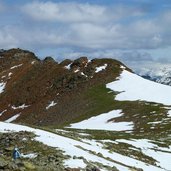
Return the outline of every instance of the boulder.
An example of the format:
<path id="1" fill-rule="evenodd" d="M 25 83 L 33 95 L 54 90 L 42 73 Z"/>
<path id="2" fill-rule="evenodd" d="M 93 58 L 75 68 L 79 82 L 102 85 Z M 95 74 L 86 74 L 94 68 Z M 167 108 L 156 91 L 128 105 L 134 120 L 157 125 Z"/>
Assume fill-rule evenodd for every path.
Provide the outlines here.
<path id="1" fill-rule="evenodd" d="M 86 66 L 88 62 L 88 58 L 86 57 L 81 57 L 75 60 L 74 61 L 71 65 L 71 68 L 78 67 L 80 67 L 81 68 Z"/>

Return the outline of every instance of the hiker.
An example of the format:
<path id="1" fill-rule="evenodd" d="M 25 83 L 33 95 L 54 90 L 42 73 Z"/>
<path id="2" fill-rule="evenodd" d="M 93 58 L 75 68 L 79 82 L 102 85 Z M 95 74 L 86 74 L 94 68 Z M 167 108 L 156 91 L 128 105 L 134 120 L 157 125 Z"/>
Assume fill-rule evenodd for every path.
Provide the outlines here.
<path id="1" fill-rule="evenodd" d="M 21 155 L 17 147 L 15 147 L 13 151 L 13 159 L 15 160 L 21 157 Z"/>

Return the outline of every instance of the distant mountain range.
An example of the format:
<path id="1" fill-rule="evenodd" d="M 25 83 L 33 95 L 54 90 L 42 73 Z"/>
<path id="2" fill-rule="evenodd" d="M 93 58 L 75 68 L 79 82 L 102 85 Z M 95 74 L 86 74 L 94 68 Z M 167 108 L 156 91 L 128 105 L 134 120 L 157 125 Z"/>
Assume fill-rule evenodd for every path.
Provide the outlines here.
<path id="1" fill-rule="evenodd" d="M 171 87 L 171 68 L 170 66 L 166 67 L 166 66 L 164 67 L 158 67 L 150 69 L 144 69 L 141 71 L 137 72 L 138 75 L 142 76 L 142 77 L 156 82 L 159 83 L 167 85 L 170 85 Z"/>

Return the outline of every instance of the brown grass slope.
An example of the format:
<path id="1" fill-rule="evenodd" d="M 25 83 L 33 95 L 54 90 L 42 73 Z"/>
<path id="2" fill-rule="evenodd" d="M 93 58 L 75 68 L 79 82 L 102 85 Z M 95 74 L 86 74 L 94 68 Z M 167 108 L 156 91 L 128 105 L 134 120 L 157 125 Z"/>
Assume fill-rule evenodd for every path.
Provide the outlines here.
<path id="1" fill-rule="evenodd" d="M 79 120 L 81 118 L 87 118 L 95 110 L 94 116 L 104 111 L 109 110 L 102 105 L 102 109 L 99 111 L 96 110 L 96 106 L 99 106 L 98 102 L 94 100 L 94 96 L 99 96 L 99 99 L 103 97 L 106 93 L 105 84 L 114 80 L 118 77 L 121 71 L 121 67 L 122 63 L 116 60 L 110 59 L 94 59 L 90 62 L 86 57 L 82 57 L 74 61 L 68 60 L 58 63 L 50 57 L 45 58 L 44 60 L 40 60 L 31 52 L 19 49 L 13 49 L 0 52 L 0 82 L 5 82 L 6 86 L 4 92 L 0 94 L 0 112 L 4 113 L 0 116 L 0 120 L 3 121 L 19 113 L 20 115 L 15 122 L 27 123 L 28 124 L 41 125 L 62 126 L 68 123 Z M 97 67 L 102 66 L 107 63 L 107 68 L 97 73 L 95 72 Z M 24 104 L 29 107 L 22 109 L 13 109 L 13 107 L 18 107 Z M 46 107 L 53 101 L 57 104 L 47 110 Z M 66 68 L 70 63 L 70 69 Z"/>

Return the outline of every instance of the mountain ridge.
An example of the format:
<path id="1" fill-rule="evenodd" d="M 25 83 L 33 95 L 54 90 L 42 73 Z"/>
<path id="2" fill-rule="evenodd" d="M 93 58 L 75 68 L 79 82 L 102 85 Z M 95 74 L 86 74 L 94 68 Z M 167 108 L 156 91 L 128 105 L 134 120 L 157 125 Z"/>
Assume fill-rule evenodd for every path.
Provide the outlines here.
<path id="1" fill-rule="evenodd" d="M 84 93 L 94 86 L 99 86 L 111 81 L 118 76 L 121 71 L 120 65 L 126 67 L 121 62 L 111 59 L 94 59 L 89 61 L 87 57 L 81 57 L 73 61 L 69 60 L 65 60 L 60 63 L 56 62 L 52 57 L 47 57 L 42 61 L 31 52 L 19 49 L 9 49 L 11 50 L 4 51 L 0 53 L 1 58 L 0 59 L 1 68 L 0 72 L 1 82 L 5 84 L 5 89 L 0 95 L 1 100 L 0 105 L 2 115 L 0 116 L 0 120 L 4 121 L 18 114 L 19 114 L 15 121 L 39 124 L 52 124 L 56 118 L 57 122 L 54 124 L 63 124 L 63 120 L 69 120 L 69 118 L 75 118 L 74 114 L 75 112 L 79 116 L 84 112 L 86 100 L 84 102 Z M 55 103 L 48 108 L 46 107 L 52 103 Z M 59 105 L 54 105 L 56 102 Z M 78 104 L 79 100 L 81 104 Z M 53 112 L 53 118 L 51 116 Z M 69 116 L 68 113 L 72 113 Z"/>

